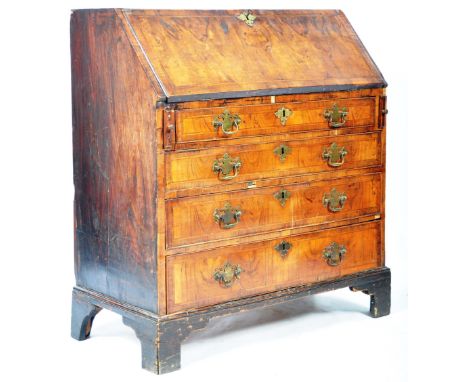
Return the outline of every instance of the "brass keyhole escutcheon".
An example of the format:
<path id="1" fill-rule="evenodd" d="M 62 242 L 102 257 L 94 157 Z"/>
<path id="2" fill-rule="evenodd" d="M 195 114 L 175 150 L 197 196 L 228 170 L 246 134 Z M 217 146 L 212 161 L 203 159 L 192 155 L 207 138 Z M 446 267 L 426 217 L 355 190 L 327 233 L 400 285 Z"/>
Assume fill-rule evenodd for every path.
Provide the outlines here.
<path id="1" fill-rule="evenodd" d="M 252 27 L 256 18 L 257 17 L 250 12 L 252 11 L 245 11 L 236 17 L 240 20 L 243 21 L 250 27 Z"/>
<path id="2" fill-rule="evenodd" d="M 281 145 L 275 148 L 274 150 L 274 154 L 276 154 L 279 158 L 282 163 L 291 152 L 291 148 L 285 144 L 281 144 Z"/>
<path id="3" fill-rule="evenodd" d="M 347 195 L 343 192 L 339 192 L 334 187 L 330 192 L 323 195 L 322 202 L 325 207 L 328 208 L 329 211 L 334 212 L 338 212 L 342 210 L 347 199 Z"/>
<path id="4" fill-rule="evenodd" d="M 226 203 L 224 207 L 220 209 L 216 209 L 213 214 L 215 221 L 219 224 L 220 228 L 225 229 L 229 229 L 235 227 L 239 223 L 242 212 L 239 207 L 232 207 L 230 203 Z"/>
<path id="5" fill-rule="evenodd" d="M 328 165 L 332 167 L 339 167 L 343 165 L 344 163 L 345 157 L 348 153 L 345 147 L 341 147 L 337 145 L 338 144 L 334 142 L 329 146 L 331 147 L 325 147 L 322 153 L 322 158 L 327 161 Z"/>
<path id="6" fill-rule="evenodd" d="M 344 245 L 341 245 L 335 242 L 333 242 L 323 250 L 323 258 L 326 259 L 328 265 L 333 266 L 337 266 L 342 262 L 345 255 L 347 251 Z"/>
<path id="7" fill-rule="evenodd" d="M 275 116 L 280 119 L 280 121 L 283 126 L 285 125 L 287 120 L 292 113 L 293 112 L 289 109 L 284 107 L 282 107 L 275 112 Z"/>
<path id="8" fill-rule="evenodd" d="M 284 207 L 291 194 L 290 192 L 285 189 L 282 189 L 274 194 L 275 199 L 277 199 L 280 203 L 281 206 Z"/>
<path id="9" fill-rule="evenodd" d="M 234 134 L 239 130 L 239 126 L 241 122 L 240 116 L 236 114 L 232 114 L 226 109 L 222 114 L 214 117 L 213 124 L 215 131 L 216 131 L 220 128 L 225 135 L 230 135 Z"/>
<path id="10" fill-rule="evenodd" d="M 282 241 L 273 248 L 279 253 L 282 258 L 285 258 L 288 254 L 292 247 L 292 243 L 286 241 Z"/>
<path id="11" fill-rule="evenodd" d="M 346 122 L 346 118 L 348 114 L 348 112 L 347 108 L 343 107 L 340 109 L 336 103 L 331 107 L 333 108 L 325 109 L 324 114 L 324 118 L 328 121 L 329 127 L 336 128 L 344 126 Z"/>
<path id="12" fill-rule="evenodd" d="M 218 180 L 229 180 L 235 178 L 238 174 L 240 168 L 242 164 L 241 160 L 237 157 L 234 158 L 230 157 L 228 153 L 225 153 L 222 158 L 216 159 L 213 164 L 212 169 L 215 173 L 218 173 Z"/>
<path id="13" fill-rule="evenodd" d="M 216 269 L 213 276 L 216 281 L 218 281 L 221 286 L 228 288 L 232 286 L 235 280 L 239 279 L 240 275 L 243 270 L 239 265 L 233 265 L 229 262 L 227 262 L 221 267 Z"/>

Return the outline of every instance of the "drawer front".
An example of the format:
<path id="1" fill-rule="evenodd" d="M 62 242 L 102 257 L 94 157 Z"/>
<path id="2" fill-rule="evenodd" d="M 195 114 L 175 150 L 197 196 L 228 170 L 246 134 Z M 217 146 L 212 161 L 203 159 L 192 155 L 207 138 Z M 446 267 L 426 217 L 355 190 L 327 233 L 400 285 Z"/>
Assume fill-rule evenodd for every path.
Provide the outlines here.
<path id="1" fill-rule="evenodd" d="M 273 291 L 283 288 L 326 280 L 357 272 L 379 267 L 381 263 L 381 221 L 340 228 L 337 228 L 299 236 L 294 236 L 281 240 L 269 241 L 239 246 L 234 246 L 187 255 L 176 255 L 167 257 L 167 304 L 169 313 L 190 308 L 198 308 L 261 293 Z"/>
<path id="2" fill-rule="evenodd" d="M 381 133 L 374 133 L 318 138 L 311 140 L 297 140 L 281 142 L 183 152 L 175 152 L 167 154 L 166 167 L 166 181 L 168 190 L 177 190 L 226 184 L 234 182 L 244 182 L 266 178 L 336 170 L 376 166 L 382 164 L 381 145 Z"/>
<path id="3" fill-rule="evenodd" d="M 176 111 L 176 139 L 178 143 L 202 140 L 214 140 L 233 139 L 243 137 L 307 131 L 340 128 L 367 127 L 375 127 L 376 97 L 371 97 L 360 98 L 342 99 L 302 102 L 277 103 L 265 105 L 235 106 Z"/>
<path id="4" fill-rule="evenodd" d="M 167 227 L 167 244 L 168 248 L 271 231 L 325 223 L 380 213 L 382 188 L 381 173 L 360 176 L 317 182 L 265 188 L 203 196 L 174 199 L 166 202 Z"/>

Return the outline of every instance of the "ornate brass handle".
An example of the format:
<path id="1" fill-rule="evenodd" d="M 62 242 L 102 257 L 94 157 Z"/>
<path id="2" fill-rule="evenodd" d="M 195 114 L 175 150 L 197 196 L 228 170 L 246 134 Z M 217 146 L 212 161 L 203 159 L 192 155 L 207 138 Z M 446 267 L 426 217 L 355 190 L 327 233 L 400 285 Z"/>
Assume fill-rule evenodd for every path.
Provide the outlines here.
<path id="1" fill-rule="evenodd" d="M 239 207 L 232 207 L 230 203 L 226 203 L 223 209 L 216 209 L 213 214 L 215 221 L 219 224 L 220 228 L 229 229 L 237 225 L 240 220 L 242 213 Z"/>
<path id="2" fill-rule="evenodd" d="M 242 164 L 241 160 L 238 157 L 234 158 L 230 157 L 228 153 L 225 153 L 222 158 L 216 159 L 213 164 L 212 168 L 215 173 L 218 173 L 219 180 L 229 180 L 235 178 L 238 174 L 240 168 Z"/>
<path id="3" fill-rule="evenodd" d="M 332 167 L 339 167 L 343 165 L 344 163 L 344 159 L 345 157 L 348 153 L 345 147 L 340 147 L 335 143 L 334 142 L 328 147 L 324 148 L 322 155 L 323 159 L 327 160 L 328 165 Z"/>
<path id="4" fill-rule="evenodd" d="M 281 241 L 281 242 L 274 247 L 274 248 L 281 256 L 283 258 L 287 256 L 289 252 L 292 247 L 292 244 L 289 242 L 285 241 Z"/>
<path id="5" fill-rule="evenodd" d="M 280 121 L 283 126 L 285 125 L 287 120 L 292 113 L 293 112 L 289 109 L 284 107 L 282 107 L 275 112 L 275 116 L 280 119 Z"/>
<path id="6" fill-rule="evenodd" d="M 344 107 L 340 109 L 338 107 L 336 103 L 331 107 L 333 108 L 325 109 L 324 114 L 325 119 L 328 121 L 329 127 L 335 128 L 342 127 L 346 122 L 346 118 L 348 114 L 348 110 Z"/>
<path id="7" fill-rule="evenodd" d="M 226 109 L 222 114 L 215 117 L 213 121 L 213 125 L 216 132 L 221 126 L 222 132 L 226 135 L 230 135 L 234 134 L 239 130 L 239 126 L 241 122 L 240 116 L 236 114 L 232 114 Z"/>
<path id="8" fill-rule="evenodd" d="M 344 245 L 340 245 L 335 242 L 333 242 L 323 250 L 323 258 L 326 259 L 328 265 L 333 266 L 338 266 L 343 260 L 344 256 L 347 252 L 345 247 Z"/>
<path id="9" fill-rule="evenodd" d="M 327 208 L 332 212 L 338 212 L 342 210 L 347 199 L 347 195 L 343 192 L 339 192 L 334 188 L 328 193 L 324 194 L 322 199 L 323 205 Z"/>
<path id="10" fill-rule="evenodd" d="M 233 265 L 227 261 L 222 267 L 215 269 L 214 275 L 214 279 L 219 282 L 220 285 L 226 288 L 228 288 L 232 286 L 235 280 L 240 278 L 240 275 L 243 270 L 239 265 Z"/>

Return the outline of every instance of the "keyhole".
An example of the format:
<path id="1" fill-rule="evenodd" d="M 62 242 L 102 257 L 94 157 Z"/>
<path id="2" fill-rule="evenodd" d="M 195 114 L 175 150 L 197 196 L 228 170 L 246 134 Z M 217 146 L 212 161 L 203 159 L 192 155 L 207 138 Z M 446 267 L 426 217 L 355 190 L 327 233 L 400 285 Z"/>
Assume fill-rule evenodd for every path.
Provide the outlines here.
<path id="1" fill-rule="evenodd" d="M 282 116 L 285 117 L 286 117 L 286 111 L 284 108 L 282 111 Z"/>
<path id="2" fill-rule="evenodd" d="M 281 147 L 281 154 L 284 155 L 285 153 L 285 148 L 283 147 Z"/>
<path id="3" fill-rule="evenodd" d="M 282 191 L 281 196 L 282 199 L 285 199 L 286 196 L 284 191 Z"/>

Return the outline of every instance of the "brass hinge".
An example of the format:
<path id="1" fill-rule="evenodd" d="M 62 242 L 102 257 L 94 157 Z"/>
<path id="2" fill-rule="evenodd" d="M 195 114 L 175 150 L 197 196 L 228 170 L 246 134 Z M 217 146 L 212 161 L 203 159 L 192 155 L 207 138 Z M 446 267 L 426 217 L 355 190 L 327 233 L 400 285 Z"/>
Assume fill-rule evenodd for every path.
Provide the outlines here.
<path id="1" fill-rule="evenodd" d="M 387 96 L 384 95 L 379 97 L 379 121 L 378 121 L 380 129 L 384 129 L 386 126 L 386 115 L 388 114 L 387 103 Z"/>
<path id="2" fill-rule="evenodd" d="M 174 150 L 175 146 L 175 120 L 174 109 L 170 108 L 166 108 L 164 111 L 164 121 L 163 125 L 164 133 L 164 150 Z"/>

